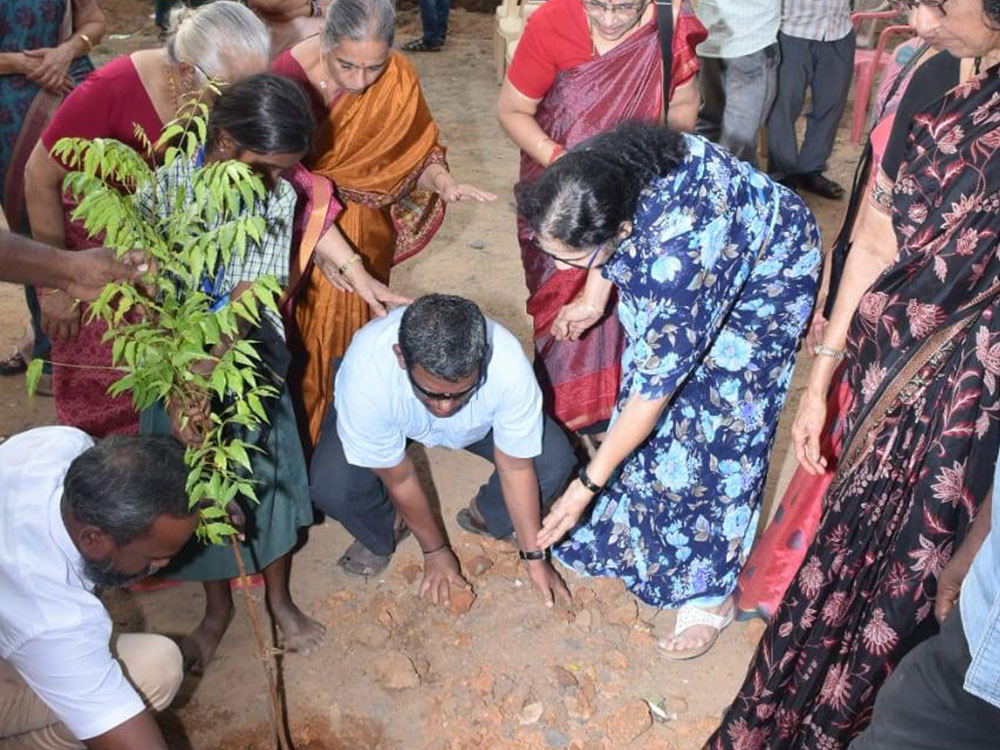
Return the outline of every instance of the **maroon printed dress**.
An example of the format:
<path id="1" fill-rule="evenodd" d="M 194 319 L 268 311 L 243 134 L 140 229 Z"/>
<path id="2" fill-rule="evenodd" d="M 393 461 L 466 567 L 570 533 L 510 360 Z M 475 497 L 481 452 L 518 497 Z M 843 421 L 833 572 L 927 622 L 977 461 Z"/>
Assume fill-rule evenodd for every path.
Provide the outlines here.
<path id="1" fill-rule="evenodd" d="M 897 258 L 864 296 L 848 333 L 847 377 L 853 400 L 847 414 L 840 464 L 827 495 L 818 533 L 759 645 L 744 684 L 707 747 L 746 750 L 844 750 L 869 723 L 876 693 L 896 664 L 915 645 L 937 630 L 932 613 L 937 577 L 959 543 L 991 484 L 1000 438 L 1000 268 L 996 250 L 1000 216 L 1000 79 L 997 66 L 956 88 L 915 119 L 908 136 L 906 155 L 895 182 L 892 220 L 899 248 Z"/>

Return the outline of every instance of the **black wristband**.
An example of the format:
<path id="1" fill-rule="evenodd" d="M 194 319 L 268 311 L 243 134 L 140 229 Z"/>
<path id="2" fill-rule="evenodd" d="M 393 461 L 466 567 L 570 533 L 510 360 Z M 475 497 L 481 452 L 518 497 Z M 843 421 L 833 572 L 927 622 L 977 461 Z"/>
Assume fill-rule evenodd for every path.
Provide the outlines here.
<path id="1" fill-rule="evenodd" d="M 603 486 L 597 484 L 591 480 L 586 471 L 586 467 L 581 467 L 577 476 L 579 480 L 587 490 L 595 494 L 599 494 L 603 490 Z"/>
<path id="2" fill-rule="evenodd" d="M 550 548 L 545 548 L 547 549 L 530 551 L 519 550 L 519 555 L 520 559 L 528 561 L 546 560 L 550 560 Z"/>
<path id="3" fill-rule="evenodd" d="M 449 547 L 449 543 L 446 542 L 437 548 L 430 550 L 421 550 L 424 556 L 430 555 L 441 551 Z"/>

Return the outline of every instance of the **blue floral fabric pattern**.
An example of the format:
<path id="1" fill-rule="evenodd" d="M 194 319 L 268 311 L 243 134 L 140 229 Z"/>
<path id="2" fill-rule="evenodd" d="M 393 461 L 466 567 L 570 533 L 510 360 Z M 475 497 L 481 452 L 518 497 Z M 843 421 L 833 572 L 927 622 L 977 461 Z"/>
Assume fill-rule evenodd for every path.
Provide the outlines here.
<path id="1" fill-rule="evenodd" d="M 812 310 L 821 256 L 819 230 L 811 213 L 800 198 L 702 138 L 686 135 L 687 155 L 674 171 L 650 184 L 639 199 L 631 237 L 623 242 L 603 273 L 619 288 L 618 314 L 627 336 L 617 414 L 633 396 L 649 400 L 671 397 L 653 434 L 625 461 L 596 502 L 589 520 L 554 551 L 562 562 L 583 574 L 619 577 L 642 600 L 659 607 L 675 607 L 689 601 L 729 595 L 758 525 L 760 503 L 774 436 L 793 370 L 797 346 Z"/>

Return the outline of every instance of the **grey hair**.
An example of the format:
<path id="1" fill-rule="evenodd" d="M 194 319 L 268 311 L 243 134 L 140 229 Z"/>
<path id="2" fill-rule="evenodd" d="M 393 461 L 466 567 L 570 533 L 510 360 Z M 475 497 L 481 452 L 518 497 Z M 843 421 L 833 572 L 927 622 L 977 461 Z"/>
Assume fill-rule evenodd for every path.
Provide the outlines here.
<path id="1" fill-rule="evenodd" d="M 166 48 L 171 62 L 186 62 L 194 66 L 201 79 L 205 76 L 230 82 L 231 72 L 228 68 L 233 60 L 259 59 L 266 64 L 270 57 L 270 35 L 263 22 L 247 7 L 231 0 L 218 0 L 197 8 L 182 7 L 172 13 Z"/>
<path id="2" fill-rule="evenodd" d="M 486 319 L 480 309 L 473 301 L 457 296 L 434 293 L 420 297 L 406 308 L 401 319 L 397 341 L 408 371 L 419 365 L 430 374 L 450 382 L 455 382 L 481 369 L 488 350 Z"/>
<path id="3" fill-rule="evenodd" d="M 330 5 L 326 14 L 323 37 L 323 48 L 329 50 L 336 46 L 343 40 L 359 41 L 376 40 L 384 41 L 389 46 L 393 46 L 395 27 L 395 8 L 392 0 L 335 0 Z"/>

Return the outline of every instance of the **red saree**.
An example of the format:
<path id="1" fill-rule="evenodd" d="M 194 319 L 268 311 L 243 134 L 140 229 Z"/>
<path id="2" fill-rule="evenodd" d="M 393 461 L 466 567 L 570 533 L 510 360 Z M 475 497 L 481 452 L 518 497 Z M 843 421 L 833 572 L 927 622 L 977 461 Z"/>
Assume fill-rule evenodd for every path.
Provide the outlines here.
<path id="1" fill-rule="evenodd" d="M 561 308 L 573 300 L 582 290 L 588 273 L 583 270 L 557 270 L 550 258 L 539 251 L 524 221 L 518 217 L 518 237 L 529 295 L 526 309 L 533 318 L 536 373 L 544 393 L 547 411 L 568 429 L 578 431 L 607 422 L 614 408 L 620 382 L 624 335 L 613 309 L 618 298 L 613 294 L 603 318 L 577 341 L 557 341 L 549 331 Z M 589 137 L 630 119 L 653 120 L 662 117 L 662 67 L 656 24 L 650 23 L 605 55 L 560 72 L 539 105 L 536 115 L 537 124 L 555 141 L 570 148 Z M 700 26 L 688 3 L 683 3 L 678 20 L 674 49 L 674 61 L 671 91 L 694 74 L 698 64 L 692 48 L 702 32 L 692 33 L 693 25 Z M 537 179 L 544 168 L 522 152 L 520 178 L 522 184 Z"/>

